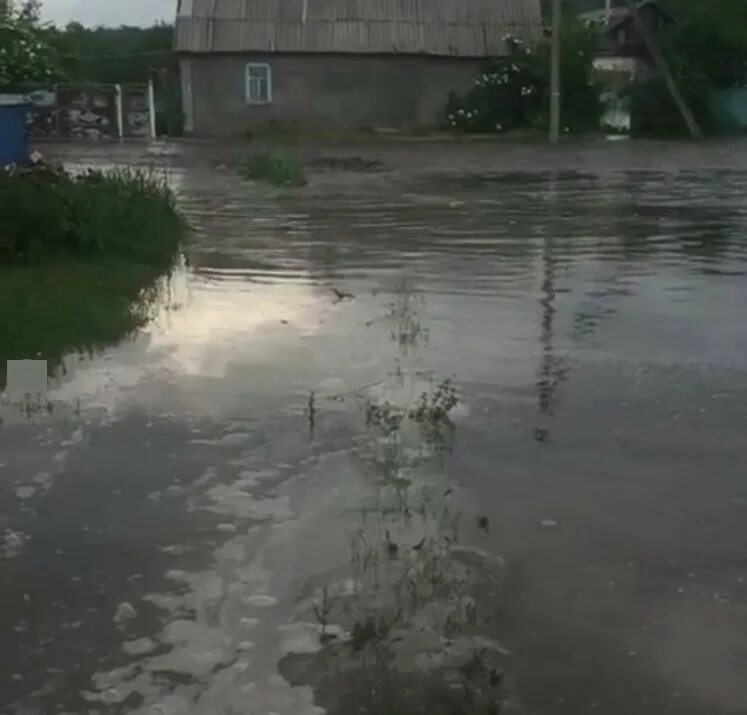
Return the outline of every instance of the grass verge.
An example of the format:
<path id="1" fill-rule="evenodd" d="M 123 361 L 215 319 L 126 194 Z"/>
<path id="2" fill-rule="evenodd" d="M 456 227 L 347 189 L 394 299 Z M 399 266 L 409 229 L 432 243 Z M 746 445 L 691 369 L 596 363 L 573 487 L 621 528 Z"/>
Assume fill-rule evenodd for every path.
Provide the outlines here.
<path id="1" fill-rule="evenodd" d="M 91 353 L 128 335 L 148 321 L 158 294 L 157 281 L 162 272 L 159 268 L 136 264 L 116 257 L 92 260 L 76 260 L 33 266 L 0 266 L 0 343 L 3 359 L 43 358 L 55 365 L 66 352 Z"/>
<path id="2" fill-rule="evenodd" d="M 159 277 L 171 269 L 182 244 L 185 227 L 175 208 L 172 194 L 163 182 L 144 172 L 120 171 L 107 173 L 91 172 L 76 177 L 48 166 L 27 171 L 0 172 L 0 386 L 8 359 L 46 359 L 53 371 L 65 354 L 75 351 L 90 354 L 127 336 L 148 321 L 159 293 Z"/>
<path id="3" fill-rule="evenodd" d="M 58 168 L 43 165 L 29 170 L 15 170 L 0 172 L 0 245 L 11 262 L 36 264 L 65 257 L 84 257 L 102 256 L 123 258 L 147 265 L 169 266 L 180 245 L 184 231 L 183 223 L 174 207 L 174 198 L 164 179 L 148 171 L 123 169 L 107 172 L 89 171 L 79 175 L 72 175 Z"/>

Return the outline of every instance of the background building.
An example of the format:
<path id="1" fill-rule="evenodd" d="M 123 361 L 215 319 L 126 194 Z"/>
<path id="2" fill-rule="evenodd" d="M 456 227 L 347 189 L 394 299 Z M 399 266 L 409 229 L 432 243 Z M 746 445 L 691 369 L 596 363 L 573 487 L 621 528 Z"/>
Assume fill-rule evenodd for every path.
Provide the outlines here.
<path id="1" fill-rule="evenodd" d="M 180 56 L 186 131 L 204 135 L 240 134 L 273 121 L 288 126 L 307 128 L 358 129 L 366 127 L 410 128 L 435 125 L 451 91 L 465 92 L 487 59 L 506 52 L 505 35 L 512 34 L 530 40 L 541 33 L 540 0 L 302 0 L 180 0 L 176 28 L 176 48 Z"/>

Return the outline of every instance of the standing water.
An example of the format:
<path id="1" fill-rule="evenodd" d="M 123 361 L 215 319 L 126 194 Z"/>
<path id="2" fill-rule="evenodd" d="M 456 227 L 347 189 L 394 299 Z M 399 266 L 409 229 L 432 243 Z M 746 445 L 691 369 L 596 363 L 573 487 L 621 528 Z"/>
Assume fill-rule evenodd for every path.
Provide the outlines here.
<path id="1" fill-rule="evenodd" d="M 691 715 L 745 713 L 747 651 L 747 449 L 747 279 L 747 174 L 736 170 L 508 171 L 395 172 L 385 164 L 380 172 L 314 175 L 306 188 L 275 191 L 243 181 L 226 169 L 182 168 L 174 176 L 181 208 L 194 228 L 188 263 L 164 282 L 155 319 L 133 338 L 83 361 L 72 355 L 51 393 L 52 414 L 4 415 L 0 451 L 0 711 L 14 713 L 226 714 L 478 713 Z"/>

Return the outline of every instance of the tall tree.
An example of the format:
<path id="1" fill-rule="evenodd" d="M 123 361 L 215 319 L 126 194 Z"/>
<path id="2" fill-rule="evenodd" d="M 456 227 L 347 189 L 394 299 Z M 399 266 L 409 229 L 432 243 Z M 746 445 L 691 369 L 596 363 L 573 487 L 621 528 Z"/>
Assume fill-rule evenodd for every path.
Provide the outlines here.
<path id="1" fill-rule="evenodd" d="M 31 20 L 21 17 L 16 13 L 9 16 L 0 18 L 0 90 L 16 90 L 33 83 L 46 82 L 53 82 L 62 78 L 58 55 L 53 47 L 47 42 L 46 31 L 38 26 Z"/>
<path id="2" fill-rule="evenodd" d="M 671 30 L 667 49 L 673 62 L 705 76 L 715 88 L 724 88 L 747 83 L 747 0 L 710 0 L 703 2 L 688 0 L 661 0 L 661 5 L 678 21 Z"/>
<path id="3" fill-rule="evenodd" d="M 701 31 L 711 33 L 720 37 L 727 42 L 742 46 L 747 48 L 747 1 L 739 0 L 660 0 L 661 6 L 669 12 L 680 22 L 699 27 Z"/>
<path id="4" fill-rule="evenodd" d="M 37 25 L 41 22 L 41 10 L 42 4 L 41 0 L 25 0 L 21 4 L 18 13 L 19 18 L 24 21 L 32 24 Z"/>

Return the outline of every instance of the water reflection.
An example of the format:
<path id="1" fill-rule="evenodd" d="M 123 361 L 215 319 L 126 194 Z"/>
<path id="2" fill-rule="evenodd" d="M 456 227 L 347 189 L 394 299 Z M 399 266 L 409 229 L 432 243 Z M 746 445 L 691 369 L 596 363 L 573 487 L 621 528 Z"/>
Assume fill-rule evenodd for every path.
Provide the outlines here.
<path id="1" fill-rule="evenodd" d="M 321 704 L 333 711 L 484 712 L 507 696 L 540 712 L 556 712 L 561 696 L 581 714 L 599 699 L 605 712 L 675 713 L 660 694 L 711 689 L 699 712 L 725 713 L 712 689 L 739 701 L 730 653 L 701 624 L 693 635 L 678 628 L 683 588 L 694 613 L 717 592 L 723 632 L 739 633 L 745 401 L 745 215 L 737 196 L 747 188 L 747 175 L 573 174 L 401 179 L 340 185 L 314 184 L 293 195 L 251 194 L 240 181 L 196 171 L 183 177 L 180 200 L 196 231 L 189 268 L 174 276 L 147 328 L 118 346 L 70 367 L 52 399 L 80 402 L 81 432 L 56 462 L 56 435 L 44 433 L 44 452 L 29 431 L 0 432 L 0 468 L 8 484 L 6 552 L 21 560 L 29 543 L 49 562 L 83 573 L 84 584 L 107 580 L 106 640 L 92 630 L 72 634 L 49 598 L 32 596 L 55 642 L 14 639 L 15 616 L 6 616 L 7 664 L 33 648 L 41 667 L 5 688 L 14 702 L 67 703 L 71 712 L 110 707 L 129 713 L 277 712 L 281 715 L 319 714 Z M 82 663 L 76 685 L 55 681 L 48 690 L 45 668 L 64 669 L 72 654 Z M 23 604 L 35 581 L 21 568 L 7 584 L 9 602 Z M 720 674 L 693 678 L 687 672 L 704 643 Z M 122 633 L 110 621 L 125 601 L 140 614 Z M 76 535 L 76 563 L 55 554 L 61 534 Z M 506 588 L 480 583 L 502 569 L 497 550 L 507 557 Z M 28 495 L 29 477 L 43 484 L 19 517 L 15 500 Z M 487 625 L 500 599 L 508 619 Z M 79 536 L 80 524 L 100 524 L 96 537 Z M 511 657 L 500 642 L 508 631 L 517 644 Z M 608 662 L 623 694 L 609 687 Z M 685 666 L 665 655 L 682 651 Z M 641 635 L 653 612 L 657 626 Z M 41 509 L 48 492 L 55 508 Z M 113 413 L 105 421 L 93 407 Z"/>
<path id="2" fill-rule="evenodd" d="M 554 417 L 557 394 L 557 390 L 561 375 L 554 345 L 554 322 L 556 311 L 555 275 L 556 267 L 553 254 L 553 238 L 549 235 L 545 240 L 542 259 L 543 272 L 541 306 L 542 310 L 541 327 L 541 336 L 542 354 L 537 385 L 538 389 L 540 415 L 547 417 Z M 550 426 L 540 426 L 535 429 L 535 439 L 539 442 L 543 442 L 550 438 Z"/>
<path id="3" fill-rule="evenodd" d="M 140 332 L 154 320 L 168 315 L 178 308 L 172 301 L 173 284 L 186 272 L 183 257 L 179 257 L 172 268 L 165 271 L 137 265 L 126 266 L 103 261 L 69 265 L 44 265 L 36 267 L 5 267 L 4 278 L 12 282 L 20 277 L 25 281 L 44 286 L 46 291 L 35 296 L 32 291 L 21 296 L 19 304 L 6 304 L 4 339 L 0 351 L 0 412 L 8 421 L 27 420 L 53 416 L 56 409 L 59 416 L 76 416 L 80 414 L 80 397 L 73 394 L 62 400 L 58 399 L 57 389 L 75 380 L 74 375 L 104 355 L 105 351 L 122 342 L 140 338 Z M 50 394 L 30 395 L 21 400 L 11 400 L 3 391 L 6 384 L 6 360 L 45 360 L 49 376 Z M 113 286 L 110 292 L 100 297 L 98 310 L 90 308 L 96 294 L 95 283 L 102 280 L 105 275 Z M 80 320 L 80 314 L 88 316 L 88 320 Z"/>
<path id="4" fill-rule="evenodd" d="M 368 485 L 354 508 L 361 521 L 348 532 L 351 569 L 336 573 L 334 580 L 318 587 L 297 607 L 297 618 L 314 618 L 321 648 L 311 656 L 291 652 L 280 664 L 282 674 L 293 684 L 313 684 L 318 701 L 329 713 L 498 713 L 501 697 L 500 645 L 480 635 L 480 615 L 471 591 L 474 587 L 473 565 L 455 556 L 466 553 L 486 565 L 490 558 L 459 546 L 459 518 L 451 498 L 455 488 L 448 468 L 455 437 L 455 425 L 451 418 L 460 400 L 452 380 L 424 381 L 412 363 L 417 353 L 428 346 L 419 340 L 425 333 L 416 308 L 425 306 L 425 298 L 404 279 L 385 317 L 401 356 L 387 380 L 362 392 L 366 428 L 353 440 L 353 453 Z"/>

